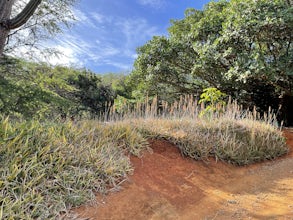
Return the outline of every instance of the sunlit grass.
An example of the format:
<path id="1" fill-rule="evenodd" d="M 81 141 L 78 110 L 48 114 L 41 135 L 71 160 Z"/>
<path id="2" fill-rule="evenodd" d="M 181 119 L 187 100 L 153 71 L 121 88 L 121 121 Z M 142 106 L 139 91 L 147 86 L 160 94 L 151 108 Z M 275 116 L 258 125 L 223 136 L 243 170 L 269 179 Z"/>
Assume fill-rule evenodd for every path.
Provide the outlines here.
<path id="1" fill-rule="evenodd" d="M 0 130 L 0 206 L 1 204 L 0 219 L 31 219 L 36 218 L 43 219 L 56 218 L 73 206 L 79 205 L 95 198 L 94 192 L 105 193 L 109 187 L 114 187 L 126 178 L 127 174 L 133 170 L 127 153 L 138 155 L 147 145 L 146 140 L 138 133 L 133 130 L 128 124 L 122 123 L 108 124 L 91 121 L 85 121 L 74 124 L 69 122 L 61 124 L 55 123 L 40 123 L 35 121 L 18 123 L 11 122 L 7 119 L 2 119 Z"/>
<path id="2" fill-rule="evenodd" d="M 218 105 L 216 111 L 202 113 L 205 109 L 203 105 L 198 105 L 192 96 L 181 97 L 178 102 L 171 104 L 154 99 L 134 106 L 125 106 L 123 111 L 117 111 L 114 106 L 106 117 L 109 120 L 86 120 L 75 122 L 63 122 L 13 121 L 8 118 L 0 118 L 0 219 L 55 219 L 67 213 L 70 208 L 95 199 L 95 193 L 104 193 L 120 184 L 133 169 L 130 163 L 129 155 L 139 156 L 148 146 L 147 139 L 166 139 L 177 145 L 183 155 L 199 160 L 207 160 L 211 157 L 237 165 L 243 165 L 265 160 L 270 160 L 288 152 L 281 129 L 277 124 L 275 116 L 270 112 L 266 115 L 261 117 L 255 110 L 251 111 L 244 110 L 236 103 L 231 101 L 224 107 Z"/>
<path id="3" fill-rule="evenodd" d="M 147 137 L 156 139 L 161 138 L 166 139 L 178 146 L 182 153 L 182 154 L 197 160 L 208 160 L 209 157 L 214 157 L 217 159 L 238 165 L 245 165 L 260 161 L 273 159 L 288 152 L 288 149 L 285 143 L 285 139 L 282 135 L 281 131 L 263 122 L 253 121 L 245 119 L 239 120 L 223 118 L 211 120 L 204 120 L 200 119 L 196 120 L 191 120 L 187 118 L 180 119 L 175 119 L 171 120 L 167 119 L 154 119 L 136 120 L 137 128 Z"/>

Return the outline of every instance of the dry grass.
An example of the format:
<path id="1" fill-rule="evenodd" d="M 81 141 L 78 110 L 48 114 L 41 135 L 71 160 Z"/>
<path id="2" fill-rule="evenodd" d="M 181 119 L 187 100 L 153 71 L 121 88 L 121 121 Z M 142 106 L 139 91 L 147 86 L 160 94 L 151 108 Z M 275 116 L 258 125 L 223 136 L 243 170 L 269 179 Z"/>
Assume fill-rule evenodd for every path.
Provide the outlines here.
<path id="1" fill-rule="evenodd" d="M 204 120 L 200 119 L 196 120 L 191 120 L 187 118 L 180 119 L 175 119 L 171 120 L 167 119 L 154 119 L 136 120 L 137 128 L 149 138 L 164 138 L 177 145 L 183 154 L 197 160 L 206 160 L 210 157 L 214 157 L 223 161 L 238 165 L 245 165 L 260 161 L 273 159 L 288 152 L 288 149 L 285 143 L 285 139 L 282 135 L 281 131 L 263 122 L 253 121 L 245 119 L 239 120 L 226 118 L 222 118 L 211 120 Z"/>
<path id="2" fill-rule="evenodd" d="M 282 135 L 281 128 L 278 124 L 275 114 L 269 109 L 267 113 L 262 116 L 257 112 L 255 108 L 251 111 L 245 110 L 234 101 L 230 100 L 224 105 L 216 105 L 214 111 L 207 111 L 204 105 L 200 104 L 191 96 L 183 96 L 179 101 L 172 104 L 164 102 L 159 105 L 155 97 L 151 102 L 147 101 L 139 106 L 139 109 L 144 109 L 144 112 L 140 111 L 137 116 L 134 110 L 120 120 L 128 121 L 134 125 L 147 138 L 164 138 L 172 142 L 178 146 L 183 154 L 197 160 L 205 160 L 212 156 L 218 159 L 237 165 L 244 165 L 265 160 L 270 160 L 287 153 L 288 149 L 285 139 Z M 160 110 L 157 112 L 158 106 Z M 131 115 L 131 118 L 126 116 Z"/>

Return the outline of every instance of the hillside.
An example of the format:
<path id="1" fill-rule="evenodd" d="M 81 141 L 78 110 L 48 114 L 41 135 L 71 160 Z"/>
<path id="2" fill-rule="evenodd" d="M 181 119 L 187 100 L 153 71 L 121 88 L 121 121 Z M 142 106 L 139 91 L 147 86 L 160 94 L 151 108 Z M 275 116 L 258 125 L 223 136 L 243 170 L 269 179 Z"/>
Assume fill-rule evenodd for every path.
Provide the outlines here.
<path id="1" fill-rule="evenodd" d="M 114 101 L 115 94 L 110 85 L 103 84 L 101 77 L 96 74 L 84 69 L 77 69 L 68 67 L 56 66 L 50 66 L 44 63 L 36 63 L 24 61 L 19 59 L 7 58 L 4 65 L 0 65 L 0 110 L 1 114 L 13 117 L 21 117 L 25 119 L 65 119 L 66 116 L 78 118 L 87 117 L 95 117 L 105 110 L 106 102 L 110 103 Z"/>

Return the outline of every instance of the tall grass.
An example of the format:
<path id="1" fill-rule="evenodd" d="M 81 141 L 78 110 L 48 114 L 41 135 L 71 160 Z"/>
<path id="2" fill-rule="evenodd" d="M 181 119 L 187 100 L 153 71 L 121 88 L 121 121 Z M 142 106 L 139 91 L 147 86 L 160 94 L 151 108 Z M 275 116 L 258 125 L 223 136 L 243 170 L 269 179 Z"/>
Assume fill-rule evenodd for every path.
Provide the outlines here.
<path id="1" fill-rule="evenodd" d="M 166 139 L 175 144 L 179 147 L 183 155 L 199 160 L 208 160 L 209 157 L 214 157 L 217 159 L 238 165 L 245 165 L 260 161 L 271 160 L 288 152 L 288 149 L 285 143 L 285 139 L 282 135 L 281 131 L 261 122 L 256 121 L 253 123 L 249 120 L 239 120 L 223 118 L 212 120 L 196 120 L 192 121 L 187 118 L 180 119 L 175 119 L 171 120 L 167 119 L 158 119 L 136 120 L 137 128 L 149 138 L 161 138 Z"/>
<path id="2" fill-rule="evenodd" d="M 180 96 L 179 100 L 172 103 L 167 102 L 162 100 L 158 100 L 156 96 L 151 99 L 146 98 L 144 102 L 139 102 L 135 104 L 129 104 L 125 103 L 125 105 L 119 106 L 119 110 L 114 104 L 104 111 L 108 113 L 99 119 L 103 120 L 118 121 L 136 118 L 161 118 L 172 119 L 176 118 L 203 119 L 208 119 L 212 120 L 215 118 L 224 117 L 238 120 L 239 119 L 249 119 L 255 121 L 261 121 L 269 124 L 274 126 L 278 126 L 276 115 L 270 107 L 267 112 L 262 115 L 257 111 L 255 106 L 251 110 L 245 109 L 234 100 L 233 101 L 230 97 L 225 105 L 219 104 L 215 104 L 215 110 L 213 111 L 206 112 L 206 107 L 204 103 L 199 104 L 198 100 L 192 95 L 186 95 L 184 96 Z M 282 127 L 281 123 L 278 127 Z"/>
<path id="3" fill-rule="evenodd" d="M 281 131 L 282 124 L 279 125 L 275 115 L 270 108 L 268 112 L 262 115 L 256 111 L 255 106 L 252 110 L 244 109 L 234 101 L 230 100 L 224 105 L 217 104 L 214 110 L 207 111 L 205 104 L 198 104 L 198 101 L 191 95 L 181 96 L 178 101 L 170 104 L 166 102 L 160 102 L 155 98 L 151 101 L 147 100 L 143 103 L 138 104 L 135 108 L 126 107 L 126 113 L 118 116 L 115 111 L 115 107 L 109 112 L 112 114 L 110 118 L 114 120 L 123 120 L 131 123 L 148 138 L 164 138 L 176 144 L 180 149 L 182 154 L 198 160 L 205 160 L 212 156 L 218 159 L 237 165 L 245 165 L 260 161 L 273 159 L 288 152 L 288 148 Z"/>
<path id="4" fill-rule="evenodd" d="M 243 165 L 274 158 L 288 152 L 281 130 L 277 125 L 276 118 L 272 112 L 262 116 L 255 111 L 244 110 L 235 102 L 229 101 L 226 106 L 218 105 L 215 111 L 206 112 L 203 104 L 199 105 L 197 101 L 191 96 L 186 96 L 172 104 L 165 102 L 159 102 L 156 98 L 131 106 L 126 105 L 119 109 L 112 108 L 108 110 L 109 114 L 100 120 L 85 120 L 78 122 L 64 122 L 66 123 L 29 121 L 18 122 L 12 121 L 7 118 L 0 118 L 0 219 L 53 219 L 60 218 L 72 207 L 94 200 L 96 192 L 104 193 L 120 184 L 133 169 L 130 163 L 129 154 L 139 156 L 143 150 L 147 148 L 149 138 L 164 138 L 176 144 L 184 155 L 199 160 L 207 160 L 211 157 L 239 165 Z"/>

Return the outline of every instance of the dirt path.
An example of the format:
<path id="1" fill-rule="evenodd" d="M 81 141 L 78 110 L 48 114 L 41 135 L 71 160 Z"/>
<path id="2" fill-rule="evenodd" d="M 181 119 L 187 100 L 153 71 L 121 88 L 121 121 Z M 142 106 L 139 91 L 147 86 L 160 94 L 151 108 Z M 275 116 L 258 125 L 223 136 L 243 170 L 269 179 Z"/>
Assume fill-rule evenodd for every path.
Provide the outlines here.
<path id="1" fill-rule="evenodd" d="M 153 150 L 153 154 L 147 153 L 141 158 L 132 157 L 131 160 L 135 168 L 134 174 L 130 176 L 120 192 L 112 193 L 104 198 L 98 197 L 99 205 L 81 207 L 75 211 L 83 218 L 95 220 L 133 220 L 149 220 L 165 220 L 174 219 L 187 220 L 208 219 L 212 220 L 243 219 L 276 219 L 293 220 L 293 130 L 288 130 L 284 132 L 288 139 L 288 143 L 291 148 L 289 155 L 275 161 L 263 163 L 245 167 L 237 167 L 212 160 L 207 163 L 195 161 L 187 158 L 182 158 L 177 148 L 166 141 L 152 141 L 151 145 Z"/>

